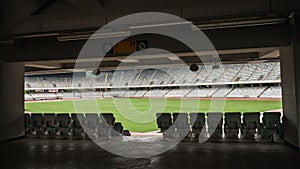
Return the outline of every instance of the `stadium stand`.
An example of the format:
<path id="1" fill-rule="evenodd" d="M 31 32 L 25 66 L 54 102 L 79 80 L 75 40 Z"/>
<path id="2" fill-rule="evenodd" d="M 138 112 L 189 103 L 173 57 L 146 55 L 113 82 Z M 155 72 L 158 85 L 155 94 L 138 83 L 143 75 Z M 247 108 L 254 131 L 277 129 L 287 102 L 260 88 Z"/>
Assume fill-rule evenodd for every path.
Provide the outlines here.
<path id="1" fill-rule="evenodd" d="M 273 68 L 268 74 L 265 78 L 264 80 L 276 80 L 280 79 L 280 62 L 276 62 L 273 64 L 275 64 Z"/>
<path id="2" fill-rule="evenodd" d="M 123 134 L 123 128 L 122 123 L 119 122 L 115 123 L 115 118 L 112 113 L 105 113 L 100 115 L 92 113 L 90 114 L 86 114 L 86 118 L 83 113 L 76 114 L 72 114 L 64 113 L 60 114 L 48 113 L 35 113 L 31 114 L 27 113 L 24 116 L 24 122 L 27 135 L 34 135 L 39 137 L 42 136 L 56 137 L 65 138 L 85 138 L 86 134 L 82 126 L 82 125 L 86 127 L 88 132 L 90 132 L 91 136 L 95 136 L 99 137 L 104 132 L 106 137 L 115 136 L 119 136 Z M 100 123 L 101 121 L 99 117 L 103 118 L 102 123 Z M 107 123 L 103 123 L 105 119 Z M 106 125 L 105 128 L 102 126 Z M 109 131 L 110 133 L 106 132 Z"/>
<path id="3" fill-rule="evenodd" d="M 42 114 L 40 113 L 35 113 L 31 114 L 27 113 L 23 115 L 25 120 L 24 122 L 27 135 L 34 135 L 39 137 L 42 136 L 46 136 L 64 138 L 86 138 L 86 131 L 88 132 L 89 136 L 95 137 L 99 137 L 104 136 L 109 138 L 112 136 L 119 136 L 123 134 L 123 127 L 121 122 L 115 122 L 115 118 L 112 113 L 104 113 L 100 114 L 94 113 L 87 113 L 86 115 L 82 113 L 74 114 L 62 113 L 61 114 L 47 113 Z M 87 130 L 85 131 L 82 126 Z"/>
<path id="4" fill-rule="evenodd" d="M 219 89 L 217 88 L 196 88 L 194 89 L 190 92 L 190 93 L 185 96 L 188 97 L 198 97 L 196 98 L 203 97 L 210 97 Z"/>
<path id="5" fill-rule="evenodd" d="M 137 91 L 134 96 L 135 97 L 143 97 L 148 90 L 142 89 L 144 90 L 137 90 Z"/>
<path id="6" fill-rule="evenodd" d="M 173 138 L 184 137 L 194 139 L 200 139 L 200 133 L 205 132 L 204 137 L 208 137 L 212 140 L 219 140 L 223 138 L 246 139 L 258 139 L 260 135 L 262 138 L 273 142 L 277 139 L 281 139 L 283 135 L 282 114 L 279 112 L 265 112 L 261 114 L 258 112 L 245 112 L 241 118 L 241 112 L 225 112 L 223 117 L 223 113 L 213 112 L 208 112 L 206 117 L 205 113 L 178 113 L 157 113 L 157 125 L 163 135 L 164 138 L 175 137 Z M 112 113 L 103 113 L 99 114 L 95 113 L 86 113 L 72 114 L 64 113 L 60 114 L 48 113 L 34 113 L 32 114 L 24 114 L 25 120 L 24 122 L 27 135 L 67 138 L 88 138 L 87 133 L 91 137 L 99 138 L 100 137 L 110 138 L 114 136 L 130 135 L 129 131 L 124 131 L 121 122 L 115 122 L 115 118 Z M 84 126 L 86 130 L 83 129 L 82 125 Z M 260 123 L 260 119 L 262 119 L 262 123 Z"/>
<path id="7" fill-rule="evenodd" d="M 222 65 L 220 65 L 218 69 L 211 68 L 213 67 L 211 66 L 209 67 L 205 74 L 207 74 L 207 77 L 206 77 L 204 82 L 207 83 L 221 82 L 219 81 L 221 77 L 226 70 L 223 69 L 224 66 Z"/>
<path id="8" fill-rule="evenodd" d="M 115 97 L 176 97 L 199 98 L 212 97 L 216 97 L 243 98 L 281 98 L 281 86 L 270 86 L 272 87 L 263 86 L 261 87 L 239 87 L 235 88 L 223 87 L 217 88 L 219 87 L 207 88 L 197 88 L 175 89 L 155 89 L 149 90 L 145 89 L 139 90 L 138 89 L 124 90 L 120 89 L 108 90 L 104 92 L 72 92 L 50 93 L 35 93 L 33 92 L 29 94 L 24 94 L 24 98 L 26 101 L 39 100 L 69 99 L 90 98 L 108 97 L 106 98 Z"/>
<path id="9" fill-rule="evenodd" d="M 281 98 L 282 95 L 281 90 L 281 86 L 273 86 L 269 87 L 265 92 L 262 92 L 264 93 L 260 95 L 260 97 L 265 98 Z"/>
<path id="10" fill-rule="evenodd" d="M 137 90 L 126 90 L 123 97 L 135 97 L 135 92 L 136 94 Z"/>
<path id="11" fill-rule="evenodd" d="M 227 96 L 228 97 L 253 97 L 255 98 L 262 94 L 267 87 L 244 87 L 242 88 L 236 88 L 231 91 Z"/>
<path id="12" fill-rule="evenodd" d="M 101 97 L 109 98 L 116 97 L 161 97 L 212 98 L 210 97 L 223 98 L 281 98 L 280 75 L 280 66 L 279 62 L 266 62 L 264 63 L 232 64 L 219 65 L 215 67 L 200 65 L 198 72 L 191 72 L 188 66 L 175 67 L 156 69 L 121 70 L 109 71 L 101 71 L 99 75 L 90 74 L 83 72 L 76 74 L 76 80 L 72 82 L 72 74 L 45 75 L 25 76 L 25 91 L 24 98 L 28 101 L 39 100 L 62 99 L 75 99 Z M 221 139 L 223 135 L 227 138 L 239 138 L 239 134 L 245 138 L 252 138 L 259 133 L 265 139 L 272 137 L 276 134 L 282 137 L 282 131 L 276 115 L 269 115 L 266 113 L 261 124 L 259 120 L 260 114 L 245 112 L 241 122 L 241 113 L 225 113 L 223 127 L 223 115 L 220 113 L 208 113 L 206 118 L 205 113 L 172 113 L 157 113 L 157 124 L 163 134 L 164 138 L 168 137 L 179 136 L 183 133 L 189 133 L 191 137 L 198 138 L 201 131 L 207 130 L 209 136 L 215 139 Z M 30 134 L 43 135 L 84 138 L 88 135 L 96 137 L 107 137 L 123 135 L 129 132 L 124 130 L 122 124 L 116 121 L 112 114 L 98 114 L 94 113 L 78 114 L 56 114 L 40 114 L 26 115 L 25 120 L 26 132 Z M 84 131 L 82 125 L 89 130 Z"/>
<path id="13" fill-rule="evenodd" d="M 32 100 L 50 100 L 61 99 L 62 97 L 62 95 L 58 93 L 28 93 L 30 94 L 25 94 L 25 99 Z"/>
<path id="14" fill-rule="evenodd" d="M 274 67 L 274 63 L 270 62 L 271 63 L 258 64 L 258 65 L 254 72 L 252 72 L 252 73 L 248 80 L 251 81 L 262 80 L 266 78 L 266 77 L 271 71 Z"/>
<path id="15" fill-rule="evenodd" d="M 235 77 L 234 81 L 248 81 L 248 80 L 255 70 L 257 69 L 258 65 L 259 64 L 243 64 L 245 65 L 241 65 L 241 69 L 240 70 L 237 74 L 236 76 L 235 74 L 236 79 Z"/>
<path id="16" fill-rule="evenodd" d="M 81 98 L 94 98 L 98 96 L 98 95 L 99 94 L 94 91 L 86 91 L 78 93 L 78 96 Z"/>
<path id="17" fill-rule="evenodd" d="M 213 97 L 226 97 L 228 93 L 229 93 L 234 89 L 232 88 L 226 87 L 222 87 L 220 88 L 215 92 L 214 93 L 212 96 Z"/>
<path id="18" fill-rule="evenodd" d="M 75 75 L 77 76 L 72 84 L 72 74 L 43 75 L 29 76 L 25 76 L 25 90 L 28 90 L 24 96 L 25 100 L 43 100 L 65 98 L 73 99 L 76 98 L 103 97 L 241 97 L 246 97 L 281 98 L 281 87 L 277 86 L 268 86 L 268 83 L 276 84 L 280 83 L 280 66 L 279 62 L 267 62 L 263 63 L 233 64 L 221 65 L 215 69 L 210 66 L 199 66 L 198 72 L 191 72 L 187 66 L 183 67 L 175 67 L 156 69 L 121 70 L 109 71 L 101 71 L 99 75 L 89 75 L 83 72 Z M 88 91 L 74 92 L 64 92 L 65 89 L 69 91 L 74 87 L 82 88 Z M 94 94 L 89 88 L 102 88 L 101 93 Z M 232 87 L 234 84 L 248 84 L 247 87 Z M 262 86 L 248 87 L 255 83 L 267 84 Z M 55 89 L 56 90 L 60 89 L 60 92 L 46 92 Z M 45 92 L 35 92 L 36 89 L 44 90 Z M 214 84 L 227 85 L 222 87 Z M 154 89 L 148 88 L 153 86 Z"/>
<path id="19" fill-rule="evenodd" d="M 153 90 L 149 90 L 148 92 L 144 94 L 144 97 L 163 97 L 166 93 L 167 91 L 168 93 L 168 90 L 154 89 Z"/>
<path id="20" fill-rule="evenodd" d="M 263 139 L 268 140 L 274 142 L 275 138 L 282 138 L 283 134 L 282 119 L 282 114 L 279 112 L 265 112 L 261 114 L 258 112 L 247 112 L 243 113 L 237 112 L 225 112 L 223 120 L 223 113 L 219 112 L 207 112 L 207 119 L 204 113 L 196 113 L 193 112 L 189 113 L 173 113 L 173 124 L 172 122 L 171 113 L 157 113 L 157 126 L 162 130 L 160 131 L 169 137 L 178 137 L 180 132 L 185 134 L 189 132 L 188 138 L 195 139 L 200 139 L 200 134 L 204 129 L 204 133 L 202 136 L 210 138 L 211 141 L 220 140 L 224 138 L 235 139 L 246 139 L 244 140 Z M 260 123 L 260 119 L 262 119 L 262 123 Z M 208 136 L 206 133 L 207 130 Z"/>
<path id="21" fill-rule="evenodd" d="M 25 93 L 24 95 L 24 99 L 28 101 L 34 100 L 34 98 L 29 94 Z"/>
<path id="22" fill-rule="evenodd" d="M 231 65 L 224 65 L 224 69 L 225 71 L 223 75 L 222 75 L 218 81 L 221 82 L 233 82 L 235 77 L 236 77 L 237 74 L 240 70 L 242 66 L 243 65 L 238 64 L 235 64 Z"/>
<path id="23" fill-rule="evenodd" d="M 191 89 L 189 88 L 184 88 L 180 89 L 173 89 L 166 93 L 165 96 L 166 97 L 185 97 L 190 91 L 191 93 Z"/>
<path id="24" fill-rule="evenodd" d="M 104 92 L 103 91 L 103 96 L 106 97 L 123 97 L 125 93 L 125 90 L 121 89 L 115 89 L 111 90 L 108 90 Z"/>
<path id="25" fill-rule="evenodd" d="M 59 93 L 61 94 L 63 98 L 69 99 L 80 98 L 80 95 L 78 93 L 72 92 L 63 92 Z"/>
<path id="26" fill-rule="evenodd" d="M 199 85 L 203 83 L 224 82 L 249 81 L 280 80 L 280 66 L 278 62 L 269 62 L 265 63 L 241 64 L 235 64 L 221 65 L 218 70 L 207 67 L 199 66 L 199 72 L 191 72 L 188 67 L 153 69 L 130 70 L 106 71 L 101 72 L 97 77 L 91 77 L 82 75 L 82 77 L 76 77 L 76 82 L 79 84 L 72 84 L 72 75 L 64 75 L 64 77 L 60 74 L 55 77 L 52 75 L 26 76 L 25 79 L 25 88 L 69 88 L 73 85 L 83 87 L 106 86 L 134 86 L 157 85 L 182 84 L 191 84 L 195 83 Z"/>
<path id="27" fill-rule="evenodd" d="M 183 69 L 187 69 L 183 67 L 184 68 L 169 68 L 167 69 L 166 67 L 164 71 L 166 72 L 164 76 L 159 80 L 161 80 L 159 84 L 165 85 L 170 84 L 175 84 L 179 83 L 179 78 L 177 79 L 178 78 L 174 78 L 176 77 L 183 72 L 180 71 Z"/>

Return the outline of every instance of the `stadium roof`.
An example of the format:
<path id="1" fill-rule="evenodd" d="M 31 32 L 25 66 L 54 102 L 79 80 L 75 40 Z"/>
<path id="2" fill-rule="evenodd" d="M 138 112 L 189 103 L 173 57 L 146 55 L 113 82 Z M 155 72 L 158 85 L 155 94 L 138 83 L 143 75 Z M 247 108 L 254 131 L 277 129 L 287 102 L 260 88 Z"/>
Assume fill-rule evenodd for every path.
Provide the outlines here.
<path id="1" fill-rule="evenodd" d="M 2 17 L 1 22 L 3 22 L 0 32 L 0 47 L 6 61 L 17 62 L 24 61 L 26 68 L 26 74 L 60 73 L 73 71 L 75 61 L 81 48 L 85 42 L 85 39 L 73 40 L 68 39 L 62 37 L 88 36 L 107 23 L 119 17 L 134 13 L 152 11 L 163 12 L 175 15 L 188 20 L 204 31 L 215 46 L 223 63 L 246 63 L 254 61 L 259 62 L 278 60 L 279 56 L 278 47 L 289 44 L 288 33 L 288 25 L 291 23 L 294 16 L 298 16 L 300 7 L 298 1 L 288 0 L 275 0 L 271 3 L 267 1 L 256 0 L 248 1 L 230 0 L 225 3 L 221 0 L 208 1 L 190 0 L 185 1 L 177 0 L 167 0 L 163 1 L 153 0 L 145 0 L 141 1 L 135 0 L 130 1 L 118 0 L 89 0 L 81 1 L 67 0 L 63 1 L 43 0 L 35 0 L 15 2 L 16 0 L 5 2 L 5 9 L 1 9 Z M 132 68 L 132 63 L 135 62 L 148 67 L 154 67 L 153 62 L 157 66 L 178 66 L 180 64 L 177 58 L 158 54 L 150 56 L 138 56 L 134 59 L 128 60 L 124 60 L 127 55 L 108 55 L 100 65 L 101 69 L 106 70 L 113 69 L 121 63 L 124 69 Z M 199 60 L 195 55 L 178 44 L 175 44 L 176 48 L 170 50 L 188 64 L 197 63 L 201 64 Z M 81 60 L 78 71 L 84 71 L 90 69 L 89 63 L 96 61 L 92 58 Z M 161 40 L 157 37 L 136 37 L 139 38 L 150 39 L 154 44 Z M 137 23 L 139 27 L 145 26 L 145 23 Z"/>
<path id="2" fill-rule="evenodd" d="M 106 56 L 101 63 L 99 70 L 115 70 L 117 66 L 119 70 L 120 69 L 125 69 L 123 70 L 132 69 L 157 68 L 168 67 L 182 66 L 186 64 L 190 65 L 194 63 L 198 64 L 202 64 L 201 62 L 193 52 L 187 52 L 183 53 L 175 53 L 181 60 L 174 59 L 168 54 L 144 55 L 137 55 L 130 58 L 133 60 L 128 60 L 124 63 L 123 60 L 126 60 L 126 56 Z M 77 66 L 78 70 L 74 70 L 76 59 L 50 60 L 52 61 L 41 61 L 25 62 L 26 70 L 26 75 L 40 74 L 63 73 L 67 73 L 75 71 L 81 72 L 95 69 L 94 64 L 88 64 L 100 60 L 97 58 L 88 58 L 90 59 L 78 60 Z M 262 49 L 233 50 L 226 50 L 218 51 L 220 57 L 223 64 L 248 63 L 256 63 L 272 61 L 279 61 L 279 53 L 278 49 L 274 48 L 264 48 Z M 135 62 L 139 62 L 137 66 L 133 66 L 137 63 Z M 182 63 L 181 59 L 186 63 Z"/>

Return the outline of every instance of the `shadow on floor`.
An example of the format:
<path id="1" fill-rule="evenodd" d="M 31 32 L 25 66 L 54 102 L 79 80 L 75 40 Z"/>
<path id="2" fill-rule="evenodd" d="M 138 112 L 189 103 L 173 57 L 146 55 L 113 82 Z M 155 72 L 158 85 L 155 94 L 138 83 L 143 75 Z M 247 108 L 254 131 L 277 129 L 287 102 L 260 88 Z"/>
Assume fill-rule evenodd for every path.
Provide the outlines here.
<path id="1" fill-rule="evenodd" d="M 132 169 L 141 168 L 170 169 L 185 168 L 224 169 L 255 169 L 253 168 L 279 169 L 288 168 L 286 169 L 300 168 L 300 153 L 282 144 L 254 143 L 216 143 L 207 142 L 202 144 L 196 143 L 181 143 L 166 153 L 147 159 L 131 159 L 117 156 L 102 149 L 95 144 L 90 140 L 73 140 L 51 139 L 29 139 L 27 138 L 5 143 L 0 143 L 1 161 L 2 168 L 25 169 L 78 169 Z"/>

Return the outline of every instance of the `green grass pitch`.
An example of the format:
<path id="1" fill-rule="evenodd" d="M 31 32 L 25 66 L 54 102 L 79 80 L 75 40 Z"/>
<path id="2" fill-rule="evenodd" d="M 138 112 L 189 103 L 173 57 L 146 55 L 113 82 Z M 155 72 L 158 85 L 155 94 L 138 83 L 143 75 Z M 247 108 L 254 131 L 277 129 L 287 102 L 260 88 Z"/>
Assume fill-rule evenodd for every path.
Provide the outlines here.
<path id="1" fill-rule="evenodd" d="M 71 100 L 58 101 L 40 102 L 29 102 L 25 103 L 25 108 L 28 112 L 37 113 L 73 113 L 77 112 L 90 113 L 105 113 L 110 112 L 114 114 L 116 121 L 121 122 L 126 130 L 138 132 L 144 132 L 158 130 L 155 120 L 145 123 L 139 123 L 130 121 L 122 115 L 122 111 L 130 114 L 134 110 L 142 113 L 141 119 L 142 118 L 152 117 L 149 119 L 154 119 L 157 112 L 203 112 L 220 111 L 223 106 L 222 112 L 260 112 L 278 109 L 281 109 L 282 105 L 281 101 L 250 100 L 229 100 L 223 101 L 201 100 L 194 99 L 194 100 L 166 99 L 131 98 L 129 99 L 116 98 L 118 99 L 106 98 L 108 99 L 86 100 L 75 100 L 74 102 Z M 156 105 L 166 105 L 164 106 L 155 109 Z M 136 118 L 140 118 L 137 115 Z"/>

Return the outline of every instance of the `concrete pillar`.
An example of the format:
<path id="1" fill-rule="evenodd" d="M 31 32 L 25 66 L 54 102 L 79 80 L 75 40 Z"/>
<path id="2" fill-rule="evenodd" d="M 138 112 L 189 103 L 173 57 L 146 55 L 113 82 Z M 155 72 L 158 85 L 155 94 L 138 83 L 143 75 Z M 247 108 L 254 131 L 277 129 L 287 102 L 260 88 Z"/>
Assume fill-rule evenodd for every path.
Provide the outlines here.
<path id="1" fill-rule="evenodd" d="M 9 63 L 0 60 L 0 81 L 1 79 L 0 88 L 0 141 L 6 140 L 22 136 L 24 135 L 24 63 Z"/>
<path id="2" fill-rule="evenodd" d="M 280 50 L 281 70 L 281 79 L 283 103 L 283 110 L 284 116 L 283 120 L 284 126 L 284 140 L 288 143 L 296 147 L 300 148 L 300 28 L 299 23 L 291 26 L 291 32 L 290 37 L 291 41 L 290 46 L 286 47 L 282 47 Z"/>

